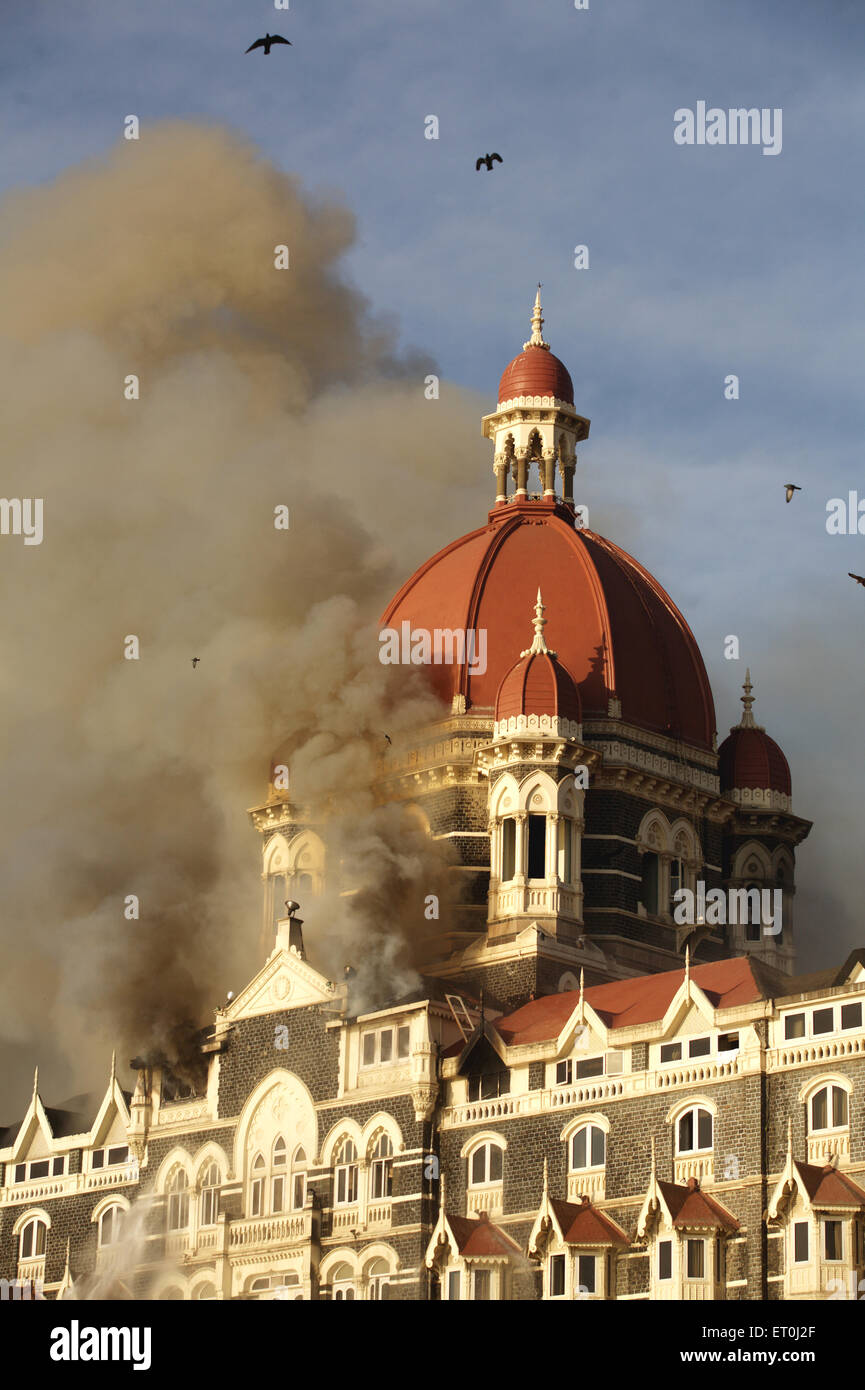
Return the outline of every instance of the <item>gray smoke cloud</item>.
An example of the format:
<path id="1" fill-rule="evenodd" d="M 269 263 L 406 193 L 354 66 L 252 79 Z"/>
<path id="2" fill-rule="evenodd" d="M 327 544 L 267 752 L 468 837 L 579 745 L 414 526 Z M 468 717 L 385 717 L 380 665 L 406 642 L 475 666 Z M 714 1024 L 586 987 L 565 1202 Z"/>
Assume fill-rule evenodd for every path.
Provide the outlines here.
<path id="1" fill-rule="evenodd" d="M 365 846 L 366 876 L 356 898 L 327 903 L 333 917 L 311 930 L 346 961 L 368 937 L 398 986 L 412 976 L 394 920 L 400 894 L 384 908 L 377 876 L 394 869 L 423 885 L 424 847 L 400 845 L 398 819 L 370 805 L 370 777 L 384 740 L 433 707 L 429 696 L 377 660 L 376 619 L 413 564 L 453 533 L 452 497 L 474 473 L 482 516 L 488 463 L 476 428 L 482 402 L 453 387 L 425 400 L 426 359 L 394 351 L 394 336 L 339 272 L 355 226 L 344 206 L 315 199 L 226 130 L 172 122 L 40 188 L 6 198 L 0 247 L 1 363 L 7 405 L 3 495 L 44 498 L 44 540 L 34 547 L 11 535 L 0 538 L 3 595 L 0 636 L 5 782 L 2 1040 L 8 1055 L 40 1062 L 41 1090 L 50 1098 L 104 1083 L 112 1045 L 122 1060 L 148 1048 L 171 1048 L 256 970 L 261 915 L 258 846 L 246 809 L 264 800 L 271 750 L 293 738 L 298 783 L 343 796 L 353 844 Z M 19 1071 L 5 1077 L 1 1114 L 10 1118 L 25 1103 L 29 1082 Z M 428 844 L 430 892 L 435 892 L 441 855 Z M 290 248 L 290 270 L 274 269 L 274 246 Z M 124 400 L 124 380 L 140 377 L 140 400 Z M 290 508 L 289 530 L 274 529 L 274 507 Z M 124 899 L 136 894 L 140 919 L 124 918 Z M 140 660 L 123 659 L 129 635 L 140 641 Z"/>

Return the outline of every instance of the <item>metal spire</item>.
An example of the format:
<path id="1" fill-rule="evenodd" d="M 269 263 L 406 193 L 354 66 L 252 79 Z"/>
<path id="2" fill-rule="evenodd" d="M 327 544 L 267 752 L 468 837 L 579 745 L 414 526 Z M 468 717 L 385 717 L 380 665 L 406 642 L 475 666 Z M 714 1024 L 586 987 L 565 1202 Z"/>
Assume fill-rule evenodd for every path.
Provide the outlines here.
<path id="1" fill-rule="evenodd" d="M 686 944 L 685 959 L 685 966 L 684 981 L 687 985 L 690 980 L 690 948 L 689 944 Z"/>
<path id="2" fill-rule="evenodd" d="M 542 331 L 544 322 L 540 298 L 541 283 L 539 283 L 533 308 L 532 319 L 532 333 L 530 338 L 523 346 L 524 351 L 533 346 L 549 349 L 549 345 L 543 338 Z"/>
<path id="3" fill-rule="evenodd" d="M 750 669 L 747 667 L 745 681 L 743 685 L 744 695 L 740 697 L 744 710 L 739 727 L 746 728 L 751 728 L 756 727 L 754 718 L 751 708 L 754 702 L 754 698 L 751 693 L 753 687 L 750 676 Z"/>
<path id="4" fill-rule="evenodd" d="M 543 617 L 545 606 L 542 601 L 540 588 L 538 588 L 536 603 L 534 607 L 535 617 L 533 621 L 534 629 L 534 637 L 531 646 L 520 653 L 521 659 L 533 654 L 545 654 L 554 658 L 558 655 L 547 647 L 543 631 L 548 621 Z"/>

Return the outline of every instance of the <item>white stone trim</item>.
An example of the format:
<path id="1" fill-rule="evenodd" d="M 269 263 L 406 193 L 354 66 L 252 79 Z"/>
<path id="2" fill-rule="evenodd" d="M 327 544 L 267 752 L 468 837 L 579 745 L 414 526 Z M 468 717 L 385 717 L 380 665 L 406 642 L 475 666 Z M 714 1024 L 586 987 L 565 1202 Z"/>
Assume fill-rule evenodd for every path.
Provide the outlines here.
<path id="1" fill-rule="evenodd" d="M 582 741 L 582 723 L 562 717 L 545 714 L 521 714 L 507 719 L 493 722 L 493 739 L 500 739 L 512 736 L 545 736 Z"/>

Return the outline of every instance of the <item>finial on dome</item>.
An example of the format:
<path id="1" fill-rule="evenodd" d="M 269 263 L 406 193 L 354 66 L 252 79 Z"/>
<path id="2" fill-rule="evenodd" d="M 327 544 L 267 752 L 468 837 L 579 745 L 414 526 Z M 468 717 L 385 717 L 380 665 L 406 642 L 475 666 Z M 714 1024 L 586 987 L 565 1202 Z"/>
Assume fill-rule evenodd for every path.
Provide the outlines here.
<path id="1" fill-rule="evenodd" d="M 541 285 L 539 282 L 531 319 L 532 333 L 530 338 L 523 346 L 524 351 L 533 346 L 549 349 L 549 345 L 543 338 L 542 331 L 544 323 L 540 298 Z"/>
<path id="2" fill-rule="evenodd" d="M 684 980 L 686 984 L 690 981 L 690 948 L 689 944 L 686 944 L 685 955 L 685 965 Z"/>
<path id="3" fill-rule="evenodd" d="M 33 1096 L 35 1099 L 38 1094 L 39 1074 L 38 1065 L 34 1068 L 33 1091 Z"/>
<path id="4" fill-rule="evenodd" d="M 547 622 L 543 615 L 545 607 L 542 601 L 540 588 L 538 588 L 536 603 L 534 607 L 535 615 L 533 622 L 535 635 L 531 646 L 519 654 L 521 659 L 529 655 L 542 654 L 555 658 L 557 653 L 549 649 L 546 644 L 543 632 Z"/>
<path id="5" fill-rule="evenodd" d="M 740 697 L 744 710 L 739 727 L 746 728 L 751 728 L 756 727 L 754 717 L 751 708 L 755 699 L 751 693 L 753 687 L 750 676 L 750 669 L 746 667 L 746 674 L 745 681 L 743 685 L 744 695 Z"/>

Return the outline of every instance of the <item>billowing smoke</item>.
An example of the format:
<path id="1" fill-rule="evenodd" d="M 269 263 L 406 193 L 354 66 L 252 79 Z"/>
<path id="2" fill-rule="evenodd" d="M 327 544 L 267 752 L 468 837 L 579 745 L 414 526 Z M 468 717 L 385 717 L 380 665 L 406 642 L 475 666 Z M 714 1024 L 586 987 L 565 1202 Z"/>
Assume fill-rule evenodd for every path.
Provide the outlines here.
<path id="1" fill-rule="evenodd" d="M 0 536 L 4 601 L 0 623 L 4 764 L 3 1040 L 40 1063 L 43 1092 L 52 1096 L 102 1082 L 115 1041 L 121 1057 L 172 1046 L 256 970 L 261 913 L 258 844 L 245 811 L 265 798 L 269 754 L 288 738 L 296 787 L 342 798 L 342 857 L 362 873 L 356 897 L 322 901 L 310 938 L 345 962 L 366 952 L 364 969 L 402 988 L 412 976 L 399 919 L 424 929 L 423 899 L 438 892 L 443 859 L 428 839 L 405 837 L 399 815 L 371 806 L 370 776 L 391 738 L 433 705 L 405 671 L 378 663 L 375 619 L 407 571 L 455 532 L 454 493 L 483 516 L 489 463 L 476 430 L 482 403 L 449 386 L 438 400 L 424 398 L 429 362 L 395 352 L 393 335 L 341 276 L 338 263 L 355 235 L 351 216 L 340 204 L 320 202 L 226 131 L 171 123 L 48 185 L 6 199 L 0 248 L 1 362 L 5 407 L 4 497 L 45 499 L 42 544 Z M 0 1100 L 9 1119 L 27 1092 L 18 1074 Z M 289 269 L 274 268 L 278 245 L 289 247 Z M 273 525 L 279 506 L 290 509 L 287 531 Z M 131 376 L 139 379 L 139 399 L 125 398 Z M 135 637 L 140 659 L 124 658 Z"/>

